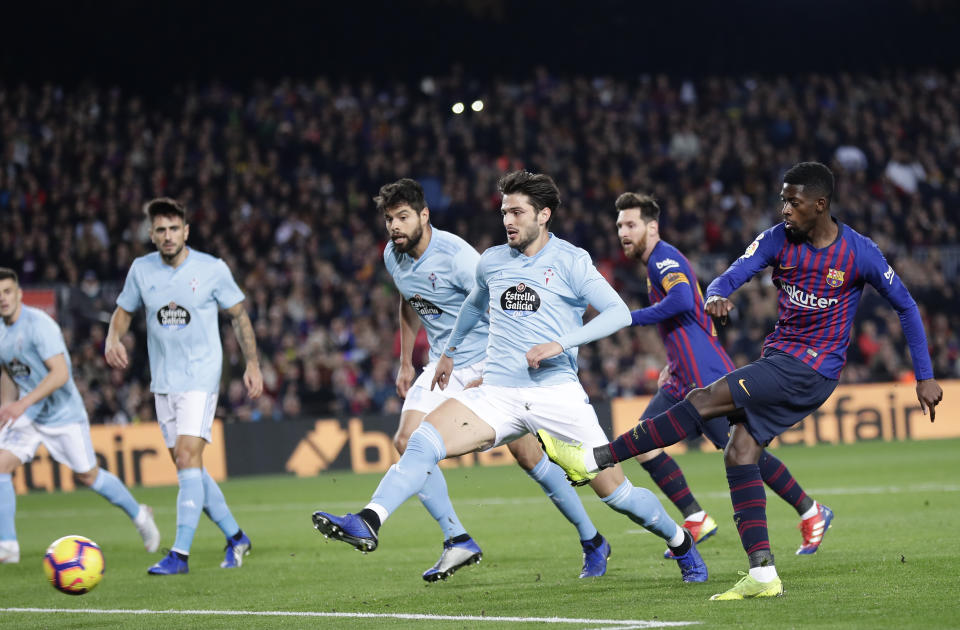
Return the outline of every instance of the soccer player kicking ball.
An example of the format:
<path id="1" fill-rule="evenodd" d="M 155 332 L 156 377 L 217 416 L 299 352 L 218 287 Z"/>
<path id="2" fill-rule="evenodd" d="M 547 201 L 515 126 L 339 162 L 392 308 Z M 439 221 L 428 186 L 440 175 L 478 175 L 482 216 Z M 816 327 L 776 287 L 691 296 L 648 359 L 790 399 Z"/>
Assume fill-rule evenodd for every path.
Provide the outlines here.
<path id="1" fill-rule="evenodd" d="M 189 233 L 184 207 L 174 199 L 160 198 L 148 202 L 146 211 L 151 223 L 151 238 L 159 251 L 137 258 L 131 266 L 110 322 L 105 348 L 106 363 L 121 370 L 129 364 L 122 338 L 128 330 L 134 313 L 142 306 L 146 312 L 148 353 L 157 417 L 166 444 L 178 470 L 177 533 L 170 553 L 147 570 L 152 576 L 188 573 L 188 556 L 202 509 L 226 536 L 225 556 L 221 568 L 239 567 L 252 544 L 235 520 L 217 483 L 203 467 L 202 455 L 205 444 L 211 440 L 211 430 L 216 408 L 223 359 L 217 311 L 227 310 L 246 362 L 244 381 L 249 397 L 258 398 L 263 389 L 253 329 L 243 304 L 244 297 L 224 261 L 185 246 Z"/>
<path id="2" fill-rule="evenodd" d="M 337 516 L 322 511 L 314 512 L 314 523 L 322 533 L 365 550 L 376 549 L 379 529 L 393 511 L 422 487 L 428 474 L 442 459 L 487 449 L 543 429 L 594 446 L 607 441 L 577 376 L 576 347 L 613 333 L 630 322 L 627 306 L 594 267 L 588 254 L 548 232 L 549 223 L 560 204 L 559 192 L 553 180 L 546 175 L 517 171 L 504 176 L 499 183 L 507 244 L 487 249 L 477 265 L 475 286 L 464 301 L 431 383 L 446 389 L 468 333 L 489 309 L 487 358 L 482 385 L 456 393 L 428 415 L 411 436 L 401 460 L 388 471 L 367 506 L 357 514 Z M 662 538 L 678 560 L 683 581 L 700 582 L 707 580 L 707 570 L 689 533 L 671 520 L 652 491 L 631 486 L 618 465 L 593 476 L 591 486 L 606 504 Z M 584 326 L 582 317 L 587 305 L 593 305 L 600 313 Z"/>
<path id="3" fill-rule="evenodd" d="M 435 369 L 463 302 L 474 286 L 479 255 L 467 242 L 453 234 L 431 227 L 422 187 L 415 180 L 404 178 L 381 188 L 375 200 L 378 211 L 382 212 L 391 239 L 384 251 L 384 261 L 402 297 L 399 313 L 401 336 L 401 366 L 397 379 L 397 393 L 404 400 L 400 424 L 393 442 L 402 455 L 412 433 L 420 424 L 425 415 L 466 386 L 482 376 L 488 335 L 488 319 L 486 313 L 461 343 L 455 367 L 446 390 L 430 389 Z M 610 546 L 590 520 L 575 490 L 566 481 L 564 473 L 544 455 L 536 439 L 527 435 L 507 445 L 511 453 L 576 528 L 581 542 L 584 562 L 580 577 L 599 577 L 605 573 Z M 447 578 L 460 568 L 481 559 L 482 551 L 460 522 L 450 501 L 442 471 L 435 466 L 417 495 L 441 528 L 445 537 L 443 552 L 435 565 L 423 573 L 423 579 L 430 582 Z M 430 347 L 430 361 L 415 382 L 412 354 L 416 334 L 421 325 L 426 328 Z"/>
<path id="4" fill-rule="evenodd" d="M 680 441 L 716 418 L 726 416 L 734 423 L 724 456 L 735 521 L 749 561 L 749 572 L 729 591 L 713 595 L 712 600 L 734 600 L 782 595 L 783 587 L 775 567 L 767 531 L 765 494 L 758 462 L 769 441 L 817 409 L 837 387 L 839 373 L 845 361 L 853 318 L 865 284 L 869 283 L 897 309 L 909 345 L 917 381 L 916 391 L 922 409 L 934 419 L 935 407 L 942 399 L 942 389 L 934 379 L 925 334 L 917 306 L 904 285 L 873 242 L 832 217 L 829 210 L 835 182 L 829 168 L 816 162 L 798 163 L 785 174 L 781 193 L 783 222 L 761 233 L 736 262 L 707 287 L 706 313 L 724 319 L 734 306 L 726 297 L 767 266 L 774 266 L 773 279 L 780 292 L 778 326 L 765 340 L 762 357 L 703 388 L 693 389 L 683 400 L 662 413 L 644 420 L 608 445 L 584 448 L 563 437 L 540 433 L 548 455 L 565 469 L 572 481 L 588 480 L 615 463 Z M 730 416 L 741 409 L 743 416 Z"/>
<path id="5" fill-rule="evenodd" d="M 89 420 L 81 397 L 72 377 L 72 365 L 60 327 L 43 311 L 22 304 L 22 294 L 17 275 L 12 269 L 0 268 L 0 388 L 0 563 L 19 563 L 20 552 L 15 529 L 16 503 L 11 474 L 21 465 L 31 461 L 39 445 L 43 444 L 54 459 L 68 466 L 83 485 L 87 486 L 124 511 L 135 525 L 147 550 L 152 553 L 159 547 L 160 535 L 149 507 L 138 503 L 120 479 L 98 465 L 90 436 Z"/>
<path id="6" fill-rule="evenodd" d="M 691 390 L 709 384 L 731 372 L 735 366 L 718 340 L 713 322 L 704 309 L 704 299 L 692 266 L 679 250 L 659 237 L 660 208 L 654 199 L 648 195 L 626 192 L 616 200 L 618 237 L 626 257 L 645 265 L 650 306 L 631 312 L 633 325 L 656 325 L 668 356 L 667 377 L 640 417 L 647 418 L 660 414 L 682 400 Z M 833 517 L 833 511 L 810 498 L 780 460 L 764 449 L 757 464 L 764 482 L 796 510 L 801 518 L 802 543 L 796 554 L 805 555 L 816 552 Z M 685 518 L 684 526 L 691 532 L 698 544 L 713 535 L 718 529 L 716 522 L 700 507 L 676 462 L 660 448 L 638 454 L 637 459 Z M 727 445 L 730 425 L 724 416 L 697 427 L 719 450 Z"/>

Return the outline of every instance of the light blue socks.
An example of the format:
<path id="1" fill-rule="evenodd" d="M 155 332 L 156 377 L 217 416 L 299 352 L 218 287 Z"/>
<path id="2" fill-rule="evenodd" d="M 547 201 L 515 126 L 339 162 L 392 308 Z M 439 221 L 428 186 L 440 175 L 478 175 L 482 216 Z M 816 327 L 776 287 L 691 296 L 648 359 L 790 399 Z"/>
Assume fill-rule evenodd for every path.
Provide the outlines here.
<path id="1" fill-rule="evenodd" d="M 177 527 L 176 536 L 172 550 L 185 555 L 189 554 L 192 543 L 203 507 L 204 501 L 204 486 L 201 468 L 191 468 L 178 471 L 179 489 L 177 499 Z"/>
<path id="2" fill-rule="evenodd" d="M 16 498 L 11 473 L 0 474 L 0 541 L 13 541 L 17 540 L 15 526 Z"/>
<path id="3" fill-rule="evenodd" d="M 209 474 L 205 468 L 202 468 L 202 482 L 204 494 L 203 510 L 207 515 L 221 530 L 227 538 L 231 538 L 240 531 L 239 526 L 226 503 L 224 495 L 216 482 Z"/>
<path id="4" fill-rule="evenodd" d="M 406 450 L 397 463 L 390 467 L 377 488 L 370 503 L 379 506 L 388 515 L 395 511 L 403 502 L 423 488 L 427 480 L 428 473 L 436 468 L 438 462 L 445 458 L 446 450 L 440 435 L 432 425 L 427 422 L 422 422 L 409 439 Z M 386 520 L 381 513 L 381 521 Z"/>
<path id="5" fill-rule="evenodd" d="M 651 491 L 644 488 L 634 487 L 630 484 L 629 480 L 625 480 L 613 493 L 601 500 L 616 511 L 626 515 L 632 520 L 651 532 L 668 541 L 676 535 L 678 527 L 676 523 L 668 516 L 659 500 Z"/>
<path id="6" fill-rule="evenodd" d="M 427 474 L 427 478 L 418 494 L 421 501 L 431 515 L 441 527 L 445 540 L 467 533 L 465 529 L 459 520 L 450 500 L 446 483 L 442 472 L 437 465 Z"/>
<path id="7" fill-rule="evenodd" d="M 112 504 L 122 509 L 132 521 L 136 518 L 139 512 L 139 504 L 124 484 L 112 473 L 101 467 L 94 482 L 90 488 L 97 493 L 106 499 Z"/>
<path id="8" fill-rule="evenodd" d="M 588 516 L 574 487 L 569 484 L 562 469 L 550 461 L 545 453 L 539 463 L 527 474 L 539 484 L 545 493 L 560 511 L 577 529 L 581 541 L 590 541 L 597 535 L 598 531 Z"/>

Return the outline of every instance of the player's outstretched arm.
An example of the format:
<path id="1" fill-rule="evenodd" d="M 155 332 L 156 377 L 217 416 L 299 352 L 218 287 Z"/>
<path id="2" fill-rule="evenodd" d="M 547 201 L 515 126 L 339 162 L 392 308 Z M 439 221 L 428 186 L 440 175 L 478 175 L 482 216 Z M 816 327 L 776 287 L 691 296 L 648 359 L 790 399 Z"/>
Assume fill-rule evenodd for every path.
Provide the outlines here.
<path id="1" fill-rule="evenodd" d="M 132 319 L 132 314 L 118 306 L 111 317 L 105 343 L 105 360 L 110 367 L 121 369 L 125 369 L 128 365 L 128 360 L 126 349 L 122 343 L 122 337 L 128 332 Z"/>
<path id="2" fill-rule="evenodd" d="M 48 373 L 34 389 L 18 400 L 4 404 L 0 409 L 0 428 L 20 417 L 28 408 L 51 394 L 66 383 L 69 378 L 69 371 L 66 360 L 65 355 L 61 353 L 44 360 L 44 364 L 48 369 Z"/>
<path id="3" fill-rule="evenodd" d="M 421 326 L 421 322 L 417 313 L 410 304 L 401 298 L 399 310 L 400 342 L 400 367 L 396 380 L 396 390 L 399 397 L 404 400 L 417 374 L 413 363 L 413 351 L 417 334 Z"/>
<path id="4" fill-rule="evenodd" d="M 263 381 L 260 368 L 254 331 L 248 315 L 244 307 L 243 301 L 242 301 L 225 310 L 231 317 L 232 325 L 246 363 L 243 379 L 249 397 L 254 400 L 261 395 L 263 388 Z"/>

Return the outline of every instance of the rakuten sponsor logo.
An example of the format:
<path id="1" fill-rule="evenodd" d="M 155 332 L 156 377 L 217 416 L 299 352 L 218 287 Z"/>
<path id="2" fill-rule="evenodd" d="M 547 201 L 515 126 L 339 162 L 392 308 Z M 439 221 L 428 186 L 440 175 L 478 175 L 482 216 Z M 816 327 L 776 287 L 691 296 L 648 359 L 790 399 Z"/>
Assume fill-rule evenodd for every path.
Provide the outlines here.
<path id="1" fill-rule="evenodd" d="M 836 298 L 826 298 L 817 296 L 815 293 L 805 291 L 795 286 L 781 282 L 780 288 L 787 294 L 790 303 L 798 307 L 810 310 L 826 309 L 835 305 L 840 301 Z"/>

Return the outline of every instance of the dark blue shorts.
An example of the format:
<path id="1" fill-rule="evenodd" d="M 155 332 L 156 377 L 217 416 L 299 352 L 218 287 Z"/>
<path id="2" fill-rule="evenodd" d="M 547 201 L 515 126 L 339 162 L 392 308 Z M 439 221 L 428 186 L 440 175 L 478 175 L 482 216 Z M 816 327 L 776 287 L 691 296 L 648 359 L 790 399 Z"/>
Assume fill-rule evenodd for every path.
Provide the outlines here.
<path id="1" fill-rule="evenodd" d="M 734 403 L 745 412 L 747 429 L 757 442 L 763 446 L 820 407 L 837 387 L 838 381 L 824 376 L 792 356 L 779 350 L 768 349 L 763 357 L 728 374 L 726 378 Z"/>
<path id="2" fill-rule="evenodd" d="M 719 450 L 723 450 L 728 441 L 730 424 L 726 417 L 720 417 L 703 421 L 699 428 L 703 436 L 710 440 Z M 650 401 L 643 414 L 642 418 L 650 418 L 664 412 L 680 402 L 660 388 Z"/>

